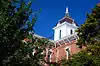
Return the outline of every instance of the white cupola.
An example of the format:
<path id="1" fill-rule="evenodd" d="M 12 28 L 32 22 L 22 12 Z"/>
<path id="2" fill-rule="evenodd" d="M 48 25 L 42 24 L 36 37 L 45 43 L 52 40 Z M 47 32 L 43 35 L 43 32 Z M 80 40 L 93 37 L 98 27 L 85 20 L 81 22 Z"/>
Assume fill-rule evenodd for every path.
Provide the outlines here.
<path id="1" fill-rule="evenodd" d="M 75 30 L 76 30 L 78 26 L 74 20 L 75 19 L 70 18 L 68 10 L 68 6 L 66 9 L 65 16 L 66 17 L 64 17 L 60 20 L 58 21 L 57 25 L 53 28 L 54 30 L 54 40 L 56 41 L 64 38 L 65 37 L 69 36 L 70 35 L 75 34 Z"/>

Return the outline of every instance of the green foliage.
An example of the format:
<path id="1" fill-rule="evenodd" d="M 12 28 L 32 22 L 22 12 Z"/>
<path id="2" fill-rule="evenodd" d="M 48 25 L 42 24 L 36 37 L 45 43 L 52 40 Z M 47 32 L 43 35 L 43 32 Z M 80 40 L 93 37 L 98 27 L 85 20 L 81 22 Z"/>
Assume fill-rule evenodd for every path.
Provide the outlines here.
<path id="1" fill-rule="evenodd" d="M 28 37 L 29 41 L 26 42 L 28 43 L 23 43 L 19 49 L 15 51 L 15 53 L 11 56 L 8 58 L 9 59 L 4 61 L 5 64 L 3 65 L 17 66 L 19 65 L 24 66 L 28 66 L 26 65 L 33 66 L 41 66 L 43 63 L 44 62 L 46 61 L 43 59 L 45 56 L 45 48 L 46 50 L 45 46 L 46 47 L 49 45 L 54 44 L 48 40 L 49 39 L 35 37 L 35 35 L 33 38 L 33 35 L 29 35 Z M 33 54 L 33 53 L 35 50 L 36 52 Z"/>
<path id="2" fill-rule="evenodd" d="M 10 0 L 0 0 L 0 8 L 6 8 L 8 5 Z"/>
<path id="3" fill-rule="evenodd" d="M 100 6 L 98 3 L 92 11 L 92 14 L 88 14 L 87 17 L 86 22 L 80 26 L 82 27 L 77 30 L 79 38 L 78 43 L 76 44 L 81 45 L 79 44 L 83 45 L 81 44 L 86 45 L 88 44 L 86 43 L 90 44 L 94 44 L 95 41 L 99 41 L 100 39 L 100 33 L 99 35 L 100 31 Z"/>
<path id="4" fill-rule="evenodd" d="M 0 5 L 0 58 L 1 56 L 0 61 L 0 66 L 19 66 L 17 65 L 22 66 L 38 66 L 42 65 L 45 61 L 43 58 L 45 57 L 45 53 L 44 52 L 47 46 L 49 47 L 49 45 L 52 46 L 50 45 L 54 43 L 51 43 L 48 39 L 42 38 L 38 38 L 34 36 L 31 34 L 29 34 L 29 32 L 33 32 L 33 28 L 34 24 L 36 21 L 38 14 L 40 11 L 39 12 L 37 11 L 32 12 L 32 9 L 30 8 L 32 3 L 32 1 L 27 2 L 24 0 L 1 0 L 0 3 L 1 7 Z M 24 39 L 26 38 L 30 39 L 27 42 L 23 43 L 22 42 L 23 38 Z"/>
<path id="5" fill-rule="evenodd" d="M 30 0 L 27 5 L 26 2 L 24 0 L 18 1 L 20 0 L 0 0 L 0 5 L 1 5 L 3 6 L 0 6 L 0 65 L 2 66 L 3 61 L 2 63 L 2 61 L 5 59 L 8 59 L 10 55 L 11 57 L 19 47 L 20 49 L 21 44 L 22 44 L 21 40 L 25 39 L 24 38 L 28 36 L 29 31 L 33 31 L 33 27 L 35 22 L 37 18 L 38 13 L 36 11 L 33 15 L 32 9 L 30 8 L 32 3 Z M 29 20 L 30 16 L 31 14 L 32 16 L 32 20 Z M 3 5 L 5 5 L 6 3 L 6 6 Z"/>
<path id="6" fill-rule="evenodd" d="M 99 64 L 100 60 L 100 46 L 97 46 L 94 45 L 90 46 L 84 50 L 80 52 L 77 54 L 73 55 L 71 60 L 65 61 L 61 63 L 65 63 L 64 66 L 100 66 L 100 62 Z M 99 42 L 99 44 L 100 44 L 100 43 Z"/>
<path id="7" fill-rule="evenodd" d="M 87 48 L 83 50 L 77 54 L 73 55 L 72 58 L 73 59 L 67 60 L 69 61 L 64 60 L 61 65 L 64 66 L 100 66 L 100 4 L 97 4 L 93 10 L 92 9 L 92 14 L 88 14 L 87 17 L 86 22 L 85 23 L 81 25 L 81 27 L 77 30 L 79 38 L 78 41 L 77 45 L 81 46 L 85 45 L 86 47 Z"/>

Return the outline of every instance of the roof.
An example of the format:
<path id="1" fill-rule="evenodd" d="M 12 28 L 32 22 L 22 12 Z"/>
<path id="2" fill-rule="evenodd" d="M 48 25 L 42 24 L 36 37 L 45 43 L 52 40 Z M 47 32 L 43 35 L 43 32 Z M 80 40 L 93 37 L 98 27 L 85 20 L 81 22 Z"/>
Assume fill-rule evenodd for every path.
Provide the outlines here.
<path id="1" fill-rule="evenodd" d="M 64 22 L 69 22 L 67 23 L 73 24 L 74 23 L 78 26 L 76 22 L 74 21 L 75 20 L 69 17 L 66 17 L 66 16 L 60 20 L 59 21 L 60 24 Z"/>
<path id="2" fill-rule="evenodd" d="M 73 20 L 72 19 L 68 17 L 66 17 L 62 18 L 60 21 L 59 19 L 60 24 L 66 21 L 67 22 L 72 24 L 73 22 Z"/>
<path id="3" fill-rule="evenodd" d="M 41 36 L 37 34 L 32 35 L 38 38 L 43 38 L 47 39 L 52 42 L 54 42 L 54 40 L 49 39 L 45 37 Z"/>

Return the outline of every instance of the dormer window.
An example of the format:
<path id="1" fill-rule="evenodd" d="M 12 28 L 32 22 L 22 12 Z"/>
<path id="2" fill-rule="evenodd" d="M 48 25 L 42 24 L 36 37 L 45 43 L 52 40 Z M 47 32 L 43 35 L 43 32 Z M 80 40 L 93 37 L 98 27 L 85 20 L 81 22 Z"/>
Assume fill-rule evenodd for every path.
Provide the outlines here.
<path id="1" fill-rule="evenodd" d="M 72 35 L 73 34 L 73 30 L 71 28 L 70 34 Z"/>

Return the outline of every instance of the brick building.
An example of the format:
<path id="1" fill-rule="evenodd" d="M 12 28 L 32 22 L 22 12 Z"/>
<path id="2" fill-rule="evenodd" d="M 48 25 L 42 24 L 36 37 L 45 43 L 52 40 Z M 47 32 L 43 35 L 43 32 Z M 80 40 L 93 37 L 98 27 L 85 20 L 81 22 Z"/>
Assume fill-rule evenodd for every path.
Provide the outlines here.
<path id="1" fill-rule="evenodd" d="M 78 27 L 78 26 L 74 19 L 73 19 L 69 16 L 68 7 L 66 9 L 65 16 L 61 19 L 58 21 L 57 25 L 53 28 L 54 30 L 54 41 L 55 47 L 50 48 L 52 49 L 47 49 L 46 52 L 46 59 L 50 59 L 48 61 L 52 63 L 57 62 L 58 62 L 63 59 L 65 59 L 63 58 L 69 59 L 70 56 L 80 51 L 81 49 L 77 47 L 76 43 L 78 38 L 77 33 L 75 31 Z"/>
<path id="2" fill-rule="evenodd" d="M 60 61 L 65 58 L 68 59 L 74 54 L 78 52 L 84 48 L 86 47 L 82 47 L 80 50 L 79 46 L 78 48 L 76 44 L 78 38 L 77 34 L 78 33 L 74 31 L 78 28 L 78 26 L 74 19 L 73 19 L 69 16 L 68 7 L 66 9 L 65 15 L 62 19 L 61 18 L 53 29 L 54 31 L 54 40 L 49 40 L 54 43 L 54 46 L 50 47 L 52 48 L 46 47 L 46 52 L 45 50 L 46 55 L 44 59 L 48 62 L 51 63 L 59 62 Z M 40 36 L 36 34 L 33 35 L 39 38 L 46 38 L 41 36 Z M 28 40 L 26 37 L 23 42 L 27 42 Z M 48 64 L 46 63 L 42 63 L 45 65 L 43 66 L 48 66 Z"/>

